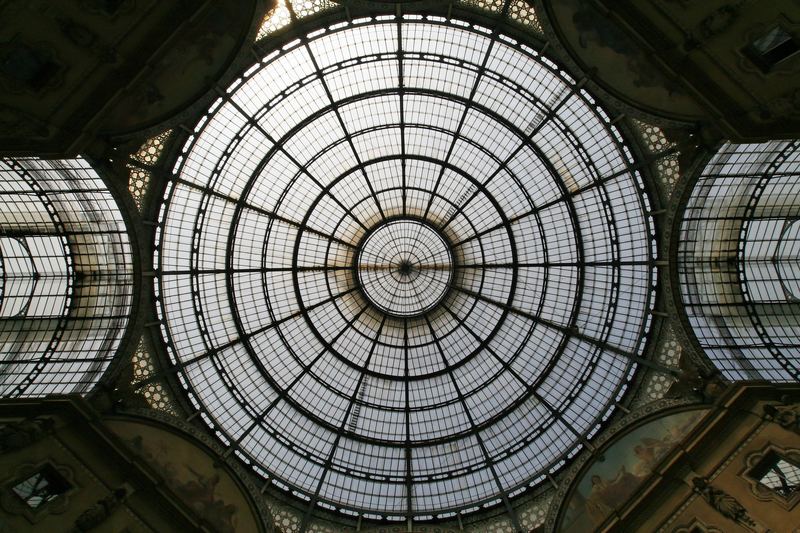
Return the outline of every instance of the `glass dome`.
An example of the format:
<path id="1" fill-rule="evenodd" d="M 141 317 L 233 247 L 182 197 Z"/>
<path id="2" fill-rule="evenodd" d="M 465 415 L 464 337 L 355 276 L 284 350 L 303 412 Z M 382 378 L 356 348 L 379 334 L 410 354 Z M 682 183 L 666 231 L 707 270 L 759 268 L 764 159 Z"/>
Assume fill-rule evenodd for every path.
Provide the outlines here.
<path id="1" fill-rule="evenodd" d="M 157 236 L 157 295 L 166 345 L 192 403 L 220 439 L 259 474 L 310 502 L 376 517 L 428 517 L 500 502 L 543 480 L 579 451 L 607 419 L 630 383 L 647 337 L 655 285 L 655 244 L 649 205 L 630 150 L 602 107 L 556 63 L 517 40 L 469 23 L 436 17 L 382 16 L 320 28 L 277 49 L 252 66 L 213 103 L 186 142 L 164 196 Z"/>

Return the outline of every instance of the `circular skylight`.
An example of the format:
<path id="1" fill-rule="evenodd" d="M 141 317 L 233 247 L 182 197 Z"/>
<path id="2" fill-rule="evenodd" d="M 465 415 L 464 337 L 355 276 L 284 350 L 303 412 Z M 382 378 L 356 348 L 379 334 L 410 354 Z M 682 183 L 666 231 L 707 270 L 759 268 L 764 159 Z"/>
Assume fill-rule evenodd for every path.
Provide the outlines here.
<path id="1" fill-rule="evenodd" d="M 383 313 L 400 317 L 408 317 L 424 314 L 440 302 L 447 292 L 454 270 L 451 253 L 445 239 L 430 225 L 412 218 L 403 217 L 380 225 L 366 236 L 357 248 L 355 269 L 357 281 L 365 297 Z"/>
<path id="2" fill-rule="evenodd" d="M 654 239 L 647 200 L 630 151 L 604 111 L 582 87 L 552 61 L 511 38 L 465 23 L 440 19 L 380 17 L 322 28 L 267 55 L 221 94 L 187 141 L 164 197 L 157 237 L 157 294 L 165 341 L 192 403 L 223 442 L 264 477 L 312 502 L 368 515 L 423 518 L 504 501 L 561 467 L 587 443 L 624 393 L 643 350 L 655 284 Z"/>

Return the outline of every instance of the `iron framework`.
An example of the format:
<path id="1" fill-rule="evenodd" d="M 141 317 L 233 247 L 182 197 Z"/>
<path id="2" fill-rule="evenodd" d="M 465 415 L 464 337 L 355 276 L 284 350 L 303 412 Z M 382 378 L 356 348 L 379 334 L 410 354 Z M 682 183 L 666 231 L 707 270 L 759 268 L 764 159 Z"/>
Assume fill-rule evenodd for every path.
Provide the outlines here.
<path id="1" fill-rule="evenodd" d="M 114 356 L 129 320 L 133 282 L 130 243 L 119 208 L 101 179 L 84 160 L 46 160 L 28 158 L 0 160 L 0 270 L 3 274 L 0 289 L 0 392 L 3 397 L 42 396 L 50 394 L 87 393 L 98 381 Z"/>
<path id="2" fill-rule="evenodd" d="M 774 141 L 760 144 L 724 144 L 704 168 L 689 198 L 681 228 L 678 265 L 684 307 L 695 335 L 707 354 L 729 380 L 765 380 L 776 382 L 800 380 L 800 225 L 797 221 L 800 216 L 800 142 Z"/>
<path id="3" fill-rule="evenodd" d="M 305 499 L 311 512 L 316 504 L 373 518 L 426 519 L 497 503 L 505 505 L 516 529 L 520 529 L 508 499 L 542 482 L 586 446 L 624 394 L 642 357 L 655 291 L 655 232 L 637 161 L 602 106 L 555 62 L 531 47 L 490 28 L 443 17 L 381 15 L 320 27 L 269 51 L 220 94 L 196 126 L 177 161 L 162 204 L 156 236 L 156 296 L 163 335 L 172 362 L 192 404 L 225 445 L 263 477 Z M 358 280 L 360 242 L 389 221 L 421 221 L 436 231 L 451 252 L 448 287 L 442 298 L 411 313 L 388 313 L 367 296 Z"/>

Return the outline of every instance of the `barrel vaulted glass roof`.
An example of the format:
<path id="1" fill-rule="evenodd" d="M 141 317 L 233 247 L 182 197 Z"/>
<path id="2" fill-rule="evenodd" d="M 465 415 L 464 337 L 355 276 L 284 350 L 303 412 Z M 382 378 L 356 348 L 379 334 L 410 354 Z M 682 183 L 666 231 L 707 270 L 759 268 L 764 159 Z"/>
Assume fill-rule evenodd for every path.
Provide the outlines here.
<path id="1" fill-rule="evenodd" d="M 800 327 L 795 310 L 800 299 L 800 184 L 800 141 L 772 141 L 758 144 L 724 144 L 704 168 L 688 202 L 681 229 L 681 246 L 678 253 L 681 290 L 689 322 L 702 347 L 728 380 L 760 380 L 793 382 L 800 379 Z"/>
<path id="2" fill-rule="evenodd" d="M 163 199 L 157 236 L 157 294 L 165 341 L 192 403 L 221 439 L 260 474 L 314 504 L 375 516 L 423 518 L 500 502 L 544 480 L 592 439 L 630 383 L 647 334 L 655 284 L 654 237 L 648 202 L 630 150 L 602 106 L 557 64 L 524 44 L 485 28 L 435 17 L 389 16 L 336 24 L 284 44 L 253 65 L 212 104 L 185 145 Z"/>
<path id="3" fill-rule="evenodd" d="M 128 326 L 133 291 L 132 252 L 125 224 L 115 199 L 101 178 L 84 159 L 50 160 L 32 158 L 4 159 L 0 160 L 0 366 L 0 397 L 41 397 L 49 394 L 86 393 L 94 387 L 110 364 Z"/>

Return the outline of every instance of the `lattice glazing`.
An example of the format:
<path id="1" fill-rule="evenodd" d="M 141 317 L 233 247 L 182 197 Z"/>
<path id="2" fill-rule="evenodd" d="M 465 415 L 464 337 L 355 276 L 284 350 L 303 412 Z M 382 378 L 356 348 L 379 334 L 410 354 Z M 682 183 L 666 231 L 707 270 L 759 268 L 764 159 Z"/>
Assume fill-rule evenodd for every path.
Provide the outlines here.
<path id="1" fill-rule="evenodd" d="M 221 439 L 277 485 L 304 494 L 311 502 L 376 516 L 423 517 L 502 501 L 508 494 L 539 483 L 577 453 L 600 428 L 628 387 L 647 335 L 655 281 L 654 236 L 647 197 L 624 140 L 601 106 L 552 60 L 505 36 L 490 35 L 463 22 L 387 18 L 338 24 L 297 41 L 250 70 L 213 104 L 184 148 L 163 201 L 157 238 L 157 289 L 170 357 L 182 366 L 181 378 L 193 403 Z M 358 284 L 358 254 L 365 237 L 391 221 L 424 225 L 441 237 L 450 255 L 448 289 L 411 313 L 385 312 Z M 434 280 L 418 290 L 435 290 Z"/>

